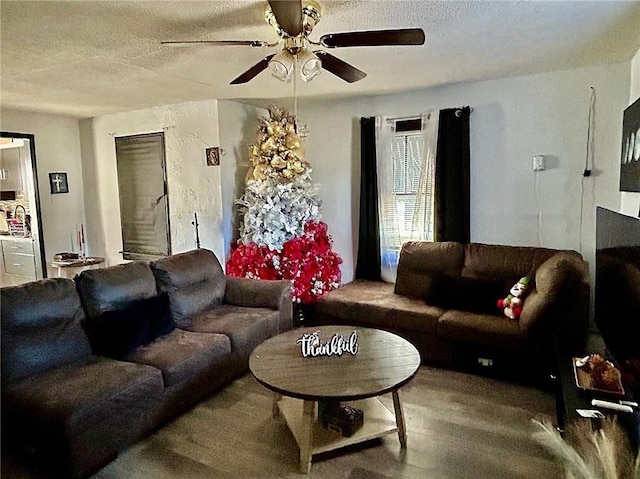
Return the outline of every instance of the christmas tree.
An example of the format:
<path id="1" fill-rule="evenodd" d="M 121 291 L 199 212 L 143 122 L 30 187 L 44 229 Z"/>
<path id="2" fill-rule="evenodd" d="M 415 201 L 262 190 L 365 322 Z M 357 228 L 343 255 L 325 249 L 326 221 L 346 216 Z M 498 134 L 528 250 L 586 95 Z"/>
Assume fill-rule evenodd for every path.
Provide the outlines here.
<path id="1" fill-rule="evenodd" d="M 229 276 L 252 278 L 292 280 L 292 296 L 294 301 L 300 303 L 311 303 L 327 292 L 338 287 L 341 279 L 339 266 L 343 260 L 332 250 L 332 241 L 327 232 L 327 225 L 319 219 L 321 203 L 317 196 L 318 186 L 313 183 L 311 177 L 312 169 L 310 163 L 304 159 L 302 144 L 305 135 L 297 127 L 295 117 L 275 107 L 270 107 L 268 118 L 259 119 L 257 141 L 249 148 L 251 163 L 247 172 L 245 192 L 237 202 L 243 220 L 240 226 L 240 236 L 226 264 L 226 271 Z"/>

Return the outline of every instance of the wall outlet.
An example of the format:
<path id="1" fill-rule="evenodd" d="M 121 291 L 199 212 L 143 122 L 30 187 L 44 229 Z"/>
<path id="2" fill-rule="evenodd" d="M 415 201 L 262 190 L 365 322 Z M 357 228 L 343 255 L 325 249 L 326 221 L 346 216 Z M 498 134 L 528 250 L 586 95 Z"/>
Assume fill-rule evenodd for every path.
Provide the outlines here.
<path id="1" fill-rule="evenodd" d="M 544 156 L 542 155 L 535 155 L 534 157 L 533 155 L 533 160 L 532 167 L 533 171 L 544 171 L 545 169 L 545 165 Z"/>

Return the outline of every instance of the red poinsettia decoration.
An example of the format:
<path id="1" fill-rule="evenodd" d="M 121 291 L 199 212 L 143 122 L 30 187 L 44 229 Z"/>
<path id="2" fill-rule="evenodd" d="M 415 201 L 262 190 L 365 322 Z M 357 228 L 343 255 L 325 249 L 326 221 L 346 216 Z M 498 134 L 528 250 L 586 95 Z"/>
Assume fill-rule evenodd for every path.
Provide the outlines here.
<path id="1" fill-rule="evenodd" d="M 312 303 L 329 291 L 335 289 L 340 285 L 341 277 L 339 266 L 342 262 L 341 258 L 331 250 L 332 240 L 327 231 L 327 225 L 320 221 L 310 221 L 305 224 L 303 235 L 287 241 L 280 252 L 270 249 L 266 246 L 260 246 L 255 243 L 244 244 L 240 243 L 233 249 L 226 265 L 226 272 L 229 276 L 272 280 L 277 279 L 292 280 L 292 297 L 295 302 L 304 303 Z"/>

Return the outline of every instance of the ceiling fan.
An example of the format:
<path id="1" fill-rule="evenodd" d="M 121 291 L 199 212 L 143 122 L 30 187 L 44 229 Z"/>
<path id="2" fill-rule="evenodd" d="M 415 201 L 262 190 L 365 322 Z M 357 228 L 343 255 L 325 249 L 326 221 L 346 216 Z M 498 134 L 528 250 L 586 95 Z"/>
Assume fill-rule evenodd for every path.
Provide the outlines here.
<path id="1" fill-rule="evenodd" d="M 269 67 L 273 76 L 285 82 L 290 82 L 297 65 L 303 81 L 308 82 L 317 76 L 323 68 L 347 82 L 353 83 L 366 77 L 366 73 L 321 49 L 312 50 L 313 47 L 335 48 L 365 46 L 382 46 L 423 45 L 425 40 L 424 31 L 420 28 L 362 31 L 327 34 L 321 36 L 317 42 L 308 38 L 321 16 L 321 6 L 313 0 L 269 0 L 265 12 L 265 19 L 276 32 L 279 37 L 278 41 L 272 43 L 258 40 L 205 40 L 183 41 L 162 41 L 161 44 L 177 45 L 204 44 L 227 46 L 274 47 L 281 43 L 283 47 L 281 51 L 267 56 L 229 83 L 233 85 L 246 83 Z"/>

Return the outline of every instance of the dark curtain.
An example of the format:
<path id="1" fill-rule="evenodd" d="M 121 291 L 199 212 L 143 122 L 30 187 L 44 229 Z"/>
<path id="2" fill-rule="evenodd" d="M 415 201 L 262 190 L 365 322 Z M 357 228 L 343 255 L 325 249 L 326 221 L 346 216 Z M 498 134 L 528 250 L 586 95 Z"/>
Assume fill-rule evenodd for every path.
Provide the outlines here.
<path id="1" fill-rule="evenodd" d="M 435 196 L 435 241 L 456 241 L 465 243 L 470 241 L 470 164 L 469 125 L 470 107 L 441 110 L 439 118 L 436 163 Z"/>
<path id="2" fill-rule="evenodd" d="M 355 279 L 381 280 L 380 242 L 379 231 L 377 174 L 375 130 L 375 117 L 366 118 L 362 117 L 360 121 L 361 131 L 361 172 L 360 195 L 360 212 L 358 250 L 355 275 Z"/>

